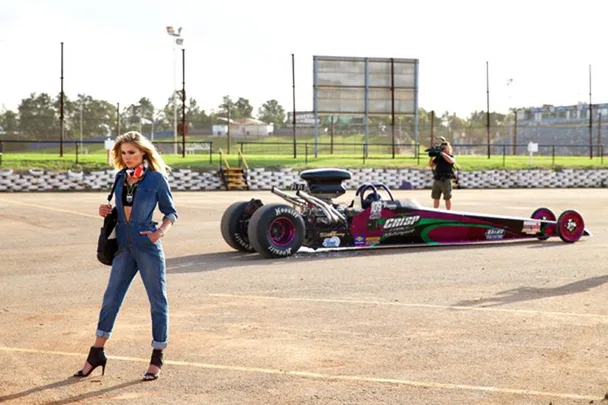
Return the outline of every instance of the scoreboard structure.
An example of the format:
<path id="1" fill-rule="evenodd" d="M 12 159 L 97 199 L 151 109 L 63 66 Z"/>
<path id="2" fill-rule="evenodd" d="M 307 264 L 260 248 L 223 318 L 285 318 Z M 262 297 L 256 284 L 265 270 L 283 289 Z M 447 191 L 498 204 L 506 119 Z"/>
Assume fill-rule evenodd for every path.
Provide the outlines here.
<path id="1" fill-rule="evenodd" d="M 419 65 L 418 59 L 363 57 L 313 56 L 313 108 L 315 127 L 315 157 L 318 153 L 319 115 L 363 115 L 365 126 L 365 145 L 369 143 L 369 117 L 374 115 L 391 116 L 393 136 L 393 156 L 395 149 L 394 125 L 396 116 L 412 116 L 414 120 L 414 138 L 418 144 L 418 87 Z"/>

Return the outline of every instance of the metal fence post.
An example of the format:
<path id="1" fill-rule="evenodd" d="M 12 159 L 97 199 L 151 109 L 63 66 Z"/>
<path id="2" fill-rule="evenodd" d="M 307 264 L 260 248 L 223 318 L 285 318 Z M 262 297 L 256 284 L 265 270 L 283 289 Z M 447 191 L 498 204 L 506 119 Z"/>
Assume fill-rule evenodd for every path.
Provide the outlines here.
<path id="1" fill-rule="evenodd" d="M 0 143 L 0 166 L 2 165 L 3 151 L 3 144 L 4 144 L 1 140 Z"/>
<path id="2" fill-rule="evenodd" d="M 208 142 L 209 146 L 209 163 L 212 164 L 213 147 L 213 142 Z"/>
<path id="3" fill-rule="evenodd" d="M 307 142 L 305 145 L 305 162 L 307 165 L 308 161 L 308 148 L 309 146 Z"/>
<path id="4" fill-rule="evenodd" d="M 503 144 L 503 167 L 506 167 L 506 144 Z"/>
<path id="5" fill-rule="evenodd" d="M 555 164 L 555 145 L 552 145 L 552 165 L 554 168 Z"/>
<path id="6" fill-rule="evenodd" d="M 364 143 L 362 150 L 363 154 L 363 164 L 365 164 L 366 158 L 366 148 Z"/>
<path id="7" fill-rule="evenodd" d="M 80 146 L 78 142 L 77 143 L 76 141 L 75 146 L 76 162 L 74 163 L 78 164 L 80 162 L 78 161 L 79 155 L 79 146 Z"/>

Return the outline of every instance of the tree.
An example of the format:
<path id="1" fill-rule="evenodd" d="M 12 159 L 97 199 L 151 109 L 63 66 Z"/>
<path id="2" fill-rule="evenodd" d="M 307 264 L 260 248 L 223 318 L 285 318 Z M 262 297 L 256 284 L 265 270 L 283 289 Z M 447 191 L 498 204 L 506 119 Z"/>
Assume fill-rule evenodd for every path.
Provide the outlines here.
<path id="1" fill-rule="evenodd" d="M 12 134 L 18 132 L 18 127 L 17 114 L 10 110 L 6 110 L 0 117 L 0 127 L 8 134 Z"/>
<path id="2" fill-rule="evenodd" d="M 240 97 L 239 98 L 235 104 L 236 110 L 237 110 L 238 118 L 252 118 L 252 114 L 253 108 L 250 104 L 250 100 Z"/>
<path id="3" fill-rule="evenodd" d="M 139 107 L 140 116 L 147 119 L 151 119 L 154 114 L 155 110 L 155 108 L 152 102 L 146 97 L 141 97 L 137 104 Z"/>
<path id="4" fill-rule="evenodd" d="M 187 122 L 191 128 L 202 129 L 206 129 L 211 130 L 213 123 L 213 118 L 207 114 L 205 110 L 201 110 L 196 100 L 192 98 L 189 101 L 189 107 L 187 117 Z"/>
<path id="5" fill-rule="evenodd" d="M 462 131 L 466 126 L 466 120 L 463 119 L 459 117 L 454 113 L 450 114 L 446 112 L 442 118 L 443 119 L 444 119 L 451 131 Z"/>
<path id="6" fill-rule="evenodd" d="M 89 95 L 82 94 L 78 94 L 78 101 L 70 102 L 68 120 L 69 121 L 68 132 L 71 137 L 80 138 L 80 129 L 82 124 L 83 139 L 94 137 L 104 136 L 111 132 L 115 132 L 116 120 L 116 107 L 105 100 L 98 100 Z"/>
<path id="7" fill-rule="evenodd" d="M 234 120 L 242 118 L 251 118 L 253 109 L 248 99 L 243 98 L 239 97 L 235 103 L 230 97 L 231 96 L 225 95 L 222 102 L 219 106 L 218 116 L 228 119 L 228 111 L 230 114 L 230 120 Z"/>
<path id="8" fill-rule="evenodd" d="M 487 127 L 487 115 L 485 111 L 473 111 L 467 120 L 467 126 L 473 128 Z M 507 115 L 494 112 L 489 113 L 490 119 L 490 127 L 493 128 L 499 127 L 505 125 L 507 117 Z"/>
<path id="9" fill-rule="evenodd" d="M 59 125 L 58 112 L 54 107 L 50 96 L 46 93 L 39 94 L 33 93 L 29 97 L 22 100 L 18 107 L 19 114 L 20 118 L 19 123 L 19 128 L 22 134 L 27 138 L 44 140 L 51 139 L 57 139 L 59 136 Z"/>
<path id="10" fill-rule="evenodd" d="M 230 120 L 238 119 L 239 118 L 237 109 L 235 104 L 230 97 L 227 95 L 223 97 L 223 101 L 219 106 L 218 116 L 226 119 L 230 118 Z"/>
<path id="11" fill-rule="evenodd" d="M 168 98 L 168 102 L 165 107 L 162 111 L 162 115 L 165 119 L 167 129 L 173 129 L 174 111 L 173 94 Z M 177 106 L 177 124 L 181 123 L 182 107 L 182 90 L 176 90 L 176 101 L 175 105 Z M 188 111 L 188 106 L 186 106 L 186 110 Z"/>
<path id="12" fill-rule="evenodd" d="M 271 99 L 263 104 L 258 111 L 258 119 L 266 123 L 270 124 L 274 124 L 275 129 L 281 128 L 285 120 L 285 110 L 279 103 L 276 99 Z"/>

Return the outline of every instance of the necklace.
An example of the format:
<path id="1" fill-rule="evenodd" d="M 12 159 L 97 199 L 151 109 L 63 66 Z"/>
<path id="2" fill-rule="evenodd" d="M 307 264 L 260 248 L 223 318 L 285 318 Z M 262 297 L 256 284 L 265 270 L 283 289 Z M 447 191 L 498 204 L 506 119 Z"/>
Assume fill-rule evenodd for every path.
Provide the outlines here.
<path id="1" fill-rule="evenodd" d="M 131 185 L 127 183 L 127 191 L 126 200 L 129 204 L 133 202 L 133 198 L 134 192 L 139 183 L 139 180 Z"/>

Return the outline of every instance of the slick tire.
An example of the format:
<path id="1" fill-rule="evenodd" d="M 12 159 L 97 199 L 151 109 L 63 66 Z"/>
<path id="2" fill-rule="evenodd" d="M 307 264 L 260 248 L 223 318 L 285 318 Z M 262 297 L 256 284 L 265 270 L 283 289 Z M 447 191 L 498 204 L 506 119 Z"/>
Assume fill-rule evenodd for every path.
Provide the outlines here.
<path id="1" fill-rule="evenodd" d="M 232 204 L 225 210 L 221 220 L 221 233 L 224 240 L 229 246 L 238 251 L 245 252 L 253 252 L 255 251 L 251 243 L 247 232 L 249 220 L 250 220 L 245 213 L 245 210 L 249 202 L 247 201 L 239 201 Z"/>
<path id="2" fill-rule="evenodd" d="M 254 213 L 249 222 L 248 229 L 249 239 L 256 252 L 266 258 L 274 258 L 287 257 L 296 253 L 302 245 L 305 234 L 305 225 L 304 220 L 298 211 L 288 205 L 282 204 L 268 204 L 260 208 Z"/>

